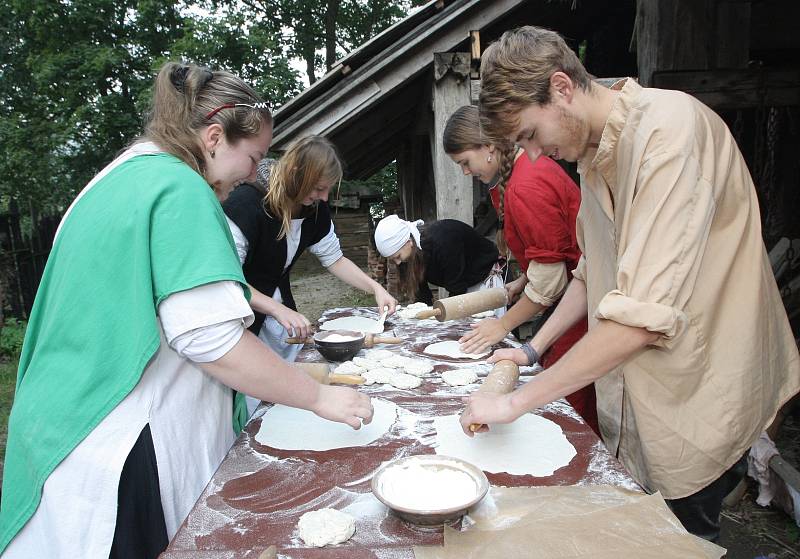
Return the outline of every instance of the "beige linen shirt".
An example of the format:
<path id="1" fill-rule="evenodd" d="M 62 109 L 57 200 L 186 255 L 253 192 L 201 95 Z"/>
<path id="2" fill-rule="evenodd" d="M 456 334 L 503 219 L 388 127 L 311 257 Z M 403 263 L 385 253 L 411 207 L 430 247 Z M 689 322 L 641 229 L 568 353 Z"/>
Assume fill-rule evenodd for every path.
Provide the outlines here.
<path id="1" fill-rule="evenodd" d="M 568 284 L 567 267 L 564 262 L 550 263 L 541 263 L 531 260 L 526 273 L 528 281 L 524 288 L 525 295 L 533 302 L 549 307 L 555 304 L 563 294 Z"/>
<path id="2" fill-rule="evenodd" d="M 755 189 L 744 160 L 724 122 L 714 112 L 690 96 L 680 92 L 644 88 L 627 79 L 609 115 L 598 148 L 579 162 L 583 195 L 577 222 L 579 247 L 584 251 L 574 275 L 586 282 L 591 330 L 602 318 L 662 334 L 657 341 L 596 382 L 598 413 L 603 440 L 648 491 L 659 491 L 668 499 L 687 497 L 708 485 L 734 464 L 772 420 L 780 406 L 800 389 L 800 359 L 765 251 Z"/>

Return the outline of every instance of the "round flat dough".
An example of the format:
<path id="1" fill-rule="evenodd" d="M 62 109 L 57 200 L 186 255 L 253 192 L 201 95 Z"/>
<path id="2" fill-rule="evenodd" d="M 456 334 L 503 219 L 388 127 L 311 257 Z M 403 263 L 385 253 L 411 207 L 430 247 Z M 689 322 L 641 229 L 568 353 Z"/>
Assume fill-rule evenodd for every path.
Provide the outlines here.
<path id="1" fill-rule="evenodd" d="M 389 378 L 389 384 L 400 389 L 410 389 L 415 388 L 421 385 L 422 379 L 418 377 L 395 370 L 394 369 Z"/>
<path id="2" fill-rule="evenodd" d="M 339 365 L 335 368 L 333 372 L 337 374 L 361 374 L 365 369 L 357 365 L 352 361 L 344 361 Z"/>
<path id="3" fill-rule="evenodd" d="M 461 351 L 459 342 L 455 340 L 448 340 L 428 345 L 424 350 L 425 355 L 426 354 L 461 359 L 480 359 L 490 354 L 490 350 L 480 353 L 465 353 Z"/>
<path id="4" fill-rule="evenodd" d="M 299 536 L 307 546 L 320 547 L 342 543 L 348 540 L 355 533 L 355 517 L 335 509 L 326 508 L 302 514 L 298 522 L 298 528 Z"/>
<path id="5" fill-rule="evenodd" d="M 389 384 L 391 375 L 394 373 L 394 369 L 383 367 L 375 367 L 361 373 L 365 380 L 365 384 L 369 385 L 374 384 Z"/>
<path id="6" fill-rule="evenodd" d="M 384 349 L 370 349 L 365 351 L 365 358 L 370 360 L 377 361 L 383 361 L 395 357 L 394 353 L 388 350 Z"/>
<path id="7" fill-rule="evenodd" d="M 491 317 L 495 315 L 495 311 L 493 310 L 488 310 L 472 314 L 471 317 L 474 318 L 479 319 Z"/>
<path id="8" fill-rule="evenodd" d="M 322 451 L 367 445 L 382 437 L 391 427 L 397 418 L 398 410 L 396 405 L 384 399 L 372 398 L 374 413 L 371 423 L 362 425 L 357 431 L 345 424 L 326 420 L 309 411 L 277 404 L 268 409 L 262 417 L 260 428 L 254 439 L 259 443 L 276 449 Z"/>
<path id="9" fill-rule="evenodd" d="M 562 430 L 556 423 L 537 415 L 526 413 L 511 424 L 492 424 L 488 432 L 477 433 L 471 438 L 464 434 L 457 415 L 433 418 L 436 431 L 435 453 L 464 459 L 485 471 L 493 473 L 506 472 L 513 475 L 532 475 L 538 477 L 546 477 L 551 475 L 557 470 L 569 464 L 576 453 L 574 446 L 568 441 Z"/>
<path id="10" fill-rule="evenodd" d="M 381 365 L 383 366 L 395 368 L 403 368 L 407 365 L 415 362 L 416 360 L 412 359 L 412 358 L 400 355 L 393 355 L 391 358 L 381 361 Z"/>
<path id="11" fill-rule="evenodd" d="M 417 314 L 422 311 L 429 310 L 433 308 L 422 302 L 416 302 L 405 307 L 397 311 L 398 316 L 405 319 L 415 319 Z"/>
<path id="12" fill-rule="evenodd" d="M 333 330 L 348 330 L 369 333 L 379 333 L 383 332 L 383 327 L 375 320 L 364 317 L 354 316 L 347 316 L 326 321 L 321 325 L 321 329 L 326 331 Z"/>
<path id="13" fill-rule="evenodd" d="M 354 356 L 352 361 L 356 366 L 360 367 L 365 370 L 369 370 L 383 366 L 380 363 L 380 362 L 358 356 Z"/>
<path id="14" fill-rule="evenodd" d="M 415 360 L 415 362 L 406 364 L 403 368 L 406 373 L 419 377 L 421 377 L 433 371 L 434 367 L 431 363 L 427 362 L 428 361 Z"/>
<path id="15" fill-rule="evenodd" d="M 475 383 L 478 379 L 478 376 L 475 371 L 468 369 L 456 369 L 442 372 L 442 380 L 447 384 L 451 386 L 463 386 Z"/>

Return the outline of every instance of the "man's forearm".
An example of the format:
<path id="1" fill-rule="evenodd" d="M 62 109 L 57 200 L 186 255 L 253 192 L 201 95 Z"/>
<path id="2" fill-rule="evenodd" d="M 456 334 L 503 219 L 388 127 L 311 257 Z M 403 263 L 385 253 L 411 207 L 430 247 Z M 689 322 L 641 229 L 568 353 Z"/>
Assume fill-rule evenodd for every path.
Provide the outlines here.
<path id="1" fill-rule="evenodd" d="M 600 378 L 658 339 L 659 335 L 642 328 L 631 327 L 607 320 L 603 320 L 576 344 L 553 366 L 539 374 L 512 395 L 512 406 L 521 414 L 568 395 Z"/>
<path id="2" fill-rule="evenodd" d="M 568 286 L 558 304 L 549 318 L 542 326 L 530 342 L 531 346 L 541 355 L 562 335 L 577 322 L 587 316 L 587 297 L 585 284 L 582 280 L 573 279 Z"/>
<path id="3" fill-rule="evenodd" d="M 500 319 L 501 323 L 507 332 L 512 330 L 524 322 L 540 313 L 545 307 L 538 303 L 534 302 L 523 293 L 518 300 Z"/>

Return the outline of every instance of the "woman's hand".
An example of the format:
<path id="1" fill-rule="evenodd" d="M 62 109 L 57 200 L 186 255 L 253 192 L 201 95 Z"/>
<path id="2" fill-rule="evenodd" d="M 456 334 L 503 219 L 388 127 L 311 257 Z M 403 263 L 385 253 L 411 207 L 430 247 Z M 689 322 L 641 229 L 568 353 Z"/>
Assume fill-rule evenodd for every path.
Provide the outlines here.
<path id="1" fill-rule="evenodd" d="M 488 424 L 497 423 L 511 423 L 521 415 L 512 405 L 512 394 L 500 394 L 488 392 L 475 392 L 463 400 L 466 406 L 460 417 L 460 422 L 464 433 L 472 437 L 474 433 L 470 428 L 470 424 L 476 424 L 482 427 L 475 432 L 484 432 L 489 429 Z"/>
<path id="2" fill-rule="evenodd" d="M 514 303 L 520 296 L 523 291 L 525 286 L 527 283 L 527 277 L 523 274 L 515 280 L 506 284 L 505 287 L 509 303 Z"/>
<path id="3" fill-rule="evenodd" d="M 281 304 L 271 314 L 286 330 L 290 337 L 307 338 L 312 332 L 311 322 L 303 315 Z"/>
<path id="4" fill-rule="evenodd" d="M 506 348 L 495 351 L 487 360 L 487 363 L 495 363 L 502 360 L 510 360 L 521 366 L 529 366 L 528 358 L 526 354 L 522 349 L 514 348 Z"/>
<path id="5" fill-rule="evenodd" d="M 480 353 L 492 345 L 502 340 L 508 333 L 501 319 L 491 318 L 487 318 L 477 323 L 472 326 L 473 330 L 458 340 L 461 345 L 461 350 L 465 353 Z"/>
<path id="6" fill-rule="evenodd" d="M 320 385 L 318 396 L 310 411 L 321 417 L 329 420 L 348 424 L 354 429 L 359 429 L 362 424 L 370 424 L 374 411 L 370 398 L 364 394 L 350 388 L 327 385 Z"/>
<path id="7" fill-rule="evenodd" d="M 377 285 L 373 291 L 379 312 L 382 313 L 388 307 L 389 315 L 393 314 L 396 310 L 397 304 L 397 300 L 393 297 L 381 286 Z"/>

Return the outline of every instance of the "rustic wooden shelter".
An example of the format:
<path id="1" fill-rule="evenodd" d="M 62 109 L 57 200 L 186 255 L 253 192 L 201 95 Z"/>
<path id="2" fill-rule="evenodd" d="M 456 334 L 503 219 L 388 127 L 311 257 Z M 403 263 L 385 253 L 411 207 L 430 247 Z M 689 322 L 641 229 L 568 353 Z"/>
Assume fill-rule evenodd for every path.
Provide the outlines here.
<path id="1" fill-rule="evenodd" d="M 276 112 L 273 148 L 281 152 L 295 139 L 310 134 L 324 134 L 336 144 L 346 164 L 348 178 L 366 178 L 394 160 L 398 167 L 398 190 L 406 217 L 429 219 L 451 217 L 473 224 L 474 211 L 481 198 L 481 189 L 441 152 L 441 134 L 447 118 L 456 108 L 475 100 L 479 86 L 477 73 L 481 48 L 508 29 L 525 24 L 538 24 L 558 29 L 577 46 L 586 45 L 587 61 L 597 75 L 628 75 L 635 72 L 634 55 L 628 51 L 636 12 L 633 0 L 622 1 L 504 0 L 438 0 L 425 5 L 344 58 L 322 78 Z"/>

